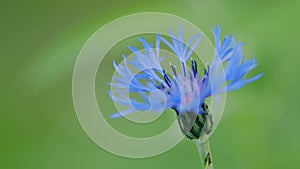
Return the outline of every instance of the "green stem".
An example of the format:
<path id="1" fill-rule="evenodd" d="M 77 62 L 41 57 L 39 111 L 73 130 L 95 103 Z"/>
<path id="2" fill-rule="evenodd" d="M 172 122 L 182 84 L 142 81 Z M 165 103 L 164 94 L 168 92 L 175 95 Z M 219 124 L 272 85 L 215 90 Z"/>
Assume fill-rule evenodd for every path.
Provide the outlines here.
<path id="1" fill-rule="evenodd" d="M 202 143 L 199 142 L 199 140 L 195 140 L 198 150 L 200 157 L 201 163 L 203 164 L 201 164 L 203 169 L 213 169 L 213 164 L 209 142 L 208 140 Z"/>

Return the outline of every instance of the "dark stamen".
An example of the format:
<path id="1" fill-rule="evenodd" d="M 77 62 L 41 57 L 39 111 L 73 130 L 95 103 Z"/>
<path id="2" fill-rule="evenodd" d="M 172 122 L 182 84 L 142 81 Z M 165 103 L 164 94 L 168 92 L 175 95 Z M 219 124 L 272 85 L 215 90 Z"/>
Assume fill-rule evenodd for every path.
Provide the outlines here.
<path id="1" fill-rule="evenodd" d="M 171 81 L 165 71 L 164 69 L 163 71 L 164 75 L 164 79 L 166 83 L 170 88 L 171 86 Z"/>
<path id="2" fill-rule="evenodd" d="M 176 68 L 171 64 L 169 65 L 171 66 L 174 76 L 177 77 Z"/>
<path id="3" fill-rule="evenodd" d="M 182 66 L 182 69 L 185 77 L 186 77 L 186 73 L 185 64 L 184 62 L 181 62 Z"/>
<path id="4" fill-rule="evenodd" d="M 198 72 L 197 71 L 197 62 L 195 60 L 191 60 L 192 64 L 191 63 L 192 66 L 192 68 L 193 72 L 195 78 Z"/>

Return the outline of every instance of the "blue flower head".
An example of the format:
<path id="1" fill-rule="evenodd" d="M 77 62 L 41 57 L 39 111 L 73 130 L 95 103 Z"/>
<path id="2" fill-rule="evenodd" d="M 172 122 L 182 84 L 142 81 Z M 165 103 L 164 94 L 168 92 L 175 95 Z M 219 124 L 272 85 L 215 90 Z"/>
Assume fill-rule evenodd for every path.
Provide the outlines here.
<path id="1" fill-rule="evenodd" d="M 123 54 L 123 63 L 118 65 L 114 62 L 113 64 L 116 70 L 117 75 L 110 84 L 114 89 L 108 92 L 113 101 L 127 107 L 125 110 L 111 115 L 112 119 L 127 115 L 138 110 L 142 111 L 161 112 L 162 110 L 171 109 L 175 110 L 180 127 L 182 131 L 188 138 L 195 139 L 200 137 L 202 133 L 207 134 L 211 131 L 213 123 L 212 116 L 208 111 L 208 106 L 204 103 L 208 97 L 228 91 L 236 90 L 242 87 L 246 84 L 254 81 L 260 78 L 262 74 L 246 79 L 245 75 L 258 65 L 254 59 L 246 60 L 242 55 L 242 44 L 238 42 L 230 35 L 225 37 L 221 41 L 220 28 L 218 25 L 213 31 L 215 52 L 213 62 L 206 67 L 203 76 L 199 75 L 196 61 L 192 59 L 188 60 L 201 39 L 201 34 L 193 35 L 185 44 L 180 26 L 177 37 L 170 31 L 171 42 L 157 34 L 155 47 L 143 38 L 138 39 L 143 45 L 144 49 L 141 51 L 133 46 L 129 47 L 134 55 L 132 60 L 127 60 Z M 161 42 L 168 46 L 172 52 L 176 55 L 180 62 L 181 66 L 181 70 L 177 69 L 170 63 L 172 70 L 171 75 L 166 73 L 165 69 L 161 65 L 162 58 L 160 55 L 160 44 Z M 137 94 L 141 99 L 137 100 L 129 97 L 128 92 Z M 224 66 L 224 74 L 219 73 L 221 66 Z M 140 72 L 137 74 L 132 73 L 132 68 L 136 69 Z M 225 74 L 225 78 L 219 78 Z"/>

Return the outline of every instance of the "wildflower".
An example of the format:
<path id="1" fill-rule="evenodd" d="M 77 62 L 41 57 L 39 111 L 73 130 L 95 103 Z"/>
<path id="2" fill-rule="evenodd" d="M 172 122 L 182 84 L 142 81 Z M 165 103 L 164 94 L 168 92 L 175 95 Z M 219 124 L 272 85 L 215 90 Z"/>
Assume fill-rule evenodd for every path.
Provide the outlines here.
<path id="1" fill-rule="evenodd" d="M 220 33 L 220 29 L 217 25 L 214 31 L 213 29 L 215 51 L 214 58 L 211 64 L 207 65 L 202 76 L 198 72 L 197 62 L 190 58 L 194 50 L 201 40 L 201 34 L 193 35 L 185 44 L 180 26 L 177 37 L 170 31 L 171 42 L 157 34 L 155 48 L 143 38 L 138 39 L 144 46 L 143 51 L 139 51 L 136 47 L 130 46 L 130 50 L 134 53 L 133 60 L 127 60 L 123 54 L 124 62 L 118 65 L 114 62 L 113 64 L 117 72 L 118 76 L 113 78 L 113 82 L 109 84 L 116 89 L 109 92 L 109 93 L 114 102 L 128 107 L 129 108 L 110 116 L 113 118 L 124 116 L 139 110 L 146 110 L 154 112 L 160 112 L 160 110 L 171 109 L 175 110 L 180 127 L 183 133 L 190 139 L 198 139 L 201 135 L 210 133 L 213 125 L 212 116 L 208 111 L 208 107 L 205 101 L 210 96 L 228 91 L 236 90 L 242 87 L 246 84 L 254 81 L 261 77 L 262 74 L 246 79 L 245 75 L 250 71 L 257 66 L 255 59 L 246 60 L 242 55 L 242 44 L 237 42 L 230 34 L 221 40 Z M 161 42 L 167 45 L 180 61 L 181 67 L 181 72 L 170 63 L 172 71 L 170 76 L 161 65 L 162 58 L 160 55 L 160 44 Z M 141 100 L 136 100 L 128 96 L 126 92 L 135 93 L 140 96 Z M 133 74 L 128 65 L 131 65 L 139 71 L 138 75 Z M 225 78 L 219 78 L 223 76 L 219 71 L 224 65 Z"/>

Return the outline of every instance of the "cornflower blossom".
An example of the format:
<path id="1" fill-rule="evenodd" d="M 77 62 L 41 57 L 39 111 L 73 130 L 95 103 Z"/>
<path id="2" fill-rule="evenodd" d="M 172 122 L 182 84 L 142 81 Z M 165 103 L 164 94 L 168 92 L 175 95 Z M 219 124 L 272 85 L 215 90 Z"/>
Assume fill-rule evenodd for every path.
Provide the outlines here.
<path id="1" fill-rule="evenodd" d="M 171 40 L 169 41 L 159 35 L 157 35 L 154 47 L 143 38 L 139 39 L 143 46 L 143 50 L 139 50 L 133 46 L 129 47 L 133 54 L 133 60 L 128 60 L 123 54 L 123 63 L 118 65 L 114 62 L 112 62 L 117 73 L 110 84 L 115 89 L 108 92 L 114 102 L 127 107 L 127 109 L 111 115 L 112 118 L 117 118 L 138 111 L 162 112 L 162 110 L 173 109 L 176 113 L 180 127 L 184 135 L 191 139 L 197 139 L 204 134 L 208 134 L 211 132 L 213 125 L 212 115 L 209 113 L 207 104 L 205 102 L 208 97 L 230 91 L 239 89 L 245 85 L 258 79 L 263 75 L 261 74 L 248 78 L 244 76 L 257 66 L 255 58 L 246 61 L 242 54 L 242 43 L 236 41 L 231 35 L 227 35 L 221 41 L 220 27 L 216 26 L 215 30 L 211 29 L 214 37 L 214 45 L 215 51 L 212 63 L 205 66 L 204 72 L 202 76 L 198 72 L 197 62 L 190 57 L 201 40 L 201 34 L 197 34 L 193 36 L 185 42 L 182 33 L 181 27 L 179 28 L 177 37 L 170 31 Z M 160 55 L 160 43 L 164 43 L 177 57 L 180 62 L 180 71 L 170 63 L 172 73 L 167 73 L 161 65 L 163 59 Z M 136 94 L 141 99 L 130 98 L 127 92 Z M 139 70 L 139 74 L 134 74 L 129 67 Z M 224 66 L 224 72 L 219 70 Z"/>

